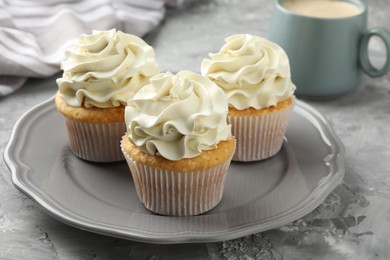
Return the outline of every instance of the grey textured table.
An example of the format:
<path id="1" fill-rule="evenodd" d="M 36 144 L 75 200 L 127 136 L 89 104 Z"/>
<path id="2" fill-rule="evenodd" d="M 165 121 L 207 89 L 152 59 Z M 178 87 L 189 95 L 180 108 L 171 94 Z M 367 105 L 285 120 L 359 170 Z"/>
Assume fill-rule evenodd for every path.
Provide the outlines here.
<path id="1" fill-rule="evenodd" d="M 318 208 L 304 217 L 280 228 L 228 241 L 205 244 L 160 245 L 146 244 L 99 235 L 68 226 L 44 213 L 35 203 L 17 190 L 13 185 L 9 170 L 2 159 L 0 163 L 0 259 L 187 259 L 390 259 L 390 75 L 375 79 L 365 77 L 359 89 L 335 100 L 318 102 L 307 101 L 327 118 L 346 147 L 346 171 L 343 183 L 336 188 Z M 164 70 L 176 71 L 182 69 L 198 71 L 201 60 L 210 52 L 219 49 L 225 37 L 235 33 L 248 33 L 266 36 L 274 1 L 258 0 L 243 1 L 229 0 L 210 0 L 187 6 L 167 13 L 167 17 L 163 24 L 145 38 L 155 48 L 158 60 Z M 46 79 L 31 79 L 19 90 L 11 95 L 0 99 L 0 149 L 3 154 L 13 126 L 19 117 L 28 109 L 54 95 L 57 88 L 55 84 L 56 75 Z M 390 29 L 390 0 L 367 0 L 369 7 L 369 26 L 384 26 Z M 371 43 L 372 52 L 378 59 L 382 54 L 380 42 Z"/>

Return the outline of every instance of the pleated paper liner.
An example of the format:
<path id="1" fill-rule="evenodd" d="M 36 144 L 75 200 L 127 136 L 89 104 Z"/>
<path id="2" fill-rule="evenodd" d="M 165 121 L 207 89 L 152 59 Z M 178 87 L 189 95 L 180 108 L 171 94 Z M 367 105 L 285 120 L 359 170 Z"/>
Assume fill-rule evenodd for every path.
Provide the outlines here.
<path id="1" fill-rule="evenodd" d="M 188 216 L 197 215 L 208 211 L 215 207 L 220 202 L 223 195 L 225 180 L 231 160 L 231 158 L 224 162 L 211 168 L 200 170 L 185 172 L 180 172 L 155 168 L 149 166 L 136 161 L 129 157 L 124 150 L 125 157 L 129 166 L 137 192 L 139 198 L 146 208 L 158 214 L 172 216 Z"/>
<path id="2" fill-rule="evenodd" d="M 235 153 L 233 157 L 233 161 L 240 161 L 244 162 L 255 161 L 266 159 L 276 154 L 280 150 L 283 143 L 284 136 L 286 132 L 289 118 L 293 109 L 294 103 L 284 110 L 267 114 L 254 116 L 228 116 L 228 121 L 232 126 L 232 133 L 236 140 L 237 141 Z"/>
<path id="3" fill-rule="evenodd" d="M 68 132 L 68 137 L 71 150 L 76 156 L 82 159 L 94 162 L 115 162 L 124 160 L 124 157 L 120 147 L 120 141 L 126 130 L 124 122 L 100 123 L 93 123 L 77 121 L 69 119 L 66 119 L 66 124 Z"/>

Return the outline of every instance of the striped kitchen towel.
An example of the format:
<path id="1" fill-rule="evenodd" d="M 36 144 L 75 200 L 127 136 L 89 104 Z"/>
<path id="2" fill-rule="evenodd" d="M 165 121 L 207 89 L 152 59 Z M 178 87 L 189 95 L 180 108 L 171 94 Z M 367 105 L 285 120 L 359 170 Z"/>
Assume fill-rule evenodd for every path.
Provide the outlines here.
<path id="1" fill-rule="evenodd" d="M 165 8 L 165 0 L 41 0 L 0 0 L 0 96 L 6 95 L 21 87 L 28 77 L 44 77 L 53 75 L 60 70 L 60 63 L 64 58 L 64 51 L 76 42 L 81 33 L 91 34 L 93 30 L 106 30 L 115 28 L 124 32 L 142 36 L 149 32 L 160 23 L 164 16 Z"/>

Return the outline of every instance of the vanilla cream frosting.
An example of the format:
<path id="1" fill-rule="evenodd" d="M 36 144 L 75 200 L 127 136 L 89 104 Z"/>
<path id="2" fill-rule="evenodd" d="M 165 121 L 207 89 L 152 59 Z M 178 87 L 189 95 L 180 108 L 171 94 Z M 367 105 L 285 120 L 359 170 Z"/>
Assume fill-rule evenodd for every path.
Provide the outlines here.
<path id="1" fill-rule="evenodd" d="M 150 83 L 138 91 L 133 98 L 129 100 L 125 110 L 125 120 L 130 141 L 146 153 L 153 155 L 158 155 L 170 160 L 179 160 L 183 158 L 192 158 L 198 156 L 202 151 L 216 148 L 219 142 L 231 138 L 231 129 L 226 120 L 228 109 L 226 98 L 222 90 L 206 77 L 189 71 L 180 71 L 175 75 L 169 72 L 159 74 L 150 79 Z"/>
<path id="2" fill-rule="evenodd" d="M 209 78 L 222 88 L 226 95 L 229 106 L 242 110 L 249 108 L 261 109 L 274 106 L 279 102 L 284 100 L 292 96 L 296 88 L 291 79 L 290 67 L 288 57 L 282 48 L 276 44 L 270 41 L 260 37 L 247 34 L 236 34 L 225 39 L 225 44 L 218 53 L 213 54 L 209 54 L 210 59 L 204 59 L 201 65 L 201 73 Z"/>
<path id="3" fill-rule="evenodd" d="M 127 34 L 113 29 L 106 31 L 93 31 L 92 35 L 88 35 L 82 34 L 79 38 L 77 44 L 72 48 L 65 52 L 67 59 L 61 63 L 61 68 L 64 72 L 62 78 L 57 79 L 60 94 L 66 103 L 72 106 L 98 107 L 103 108 L 126 105 L 127 100 L 133 96 L 140 88 L 148 83 L 150 77 L 157 74 L 161 71 L 156 61 L 153 48 L 140 38 L 134 35 Z"/>

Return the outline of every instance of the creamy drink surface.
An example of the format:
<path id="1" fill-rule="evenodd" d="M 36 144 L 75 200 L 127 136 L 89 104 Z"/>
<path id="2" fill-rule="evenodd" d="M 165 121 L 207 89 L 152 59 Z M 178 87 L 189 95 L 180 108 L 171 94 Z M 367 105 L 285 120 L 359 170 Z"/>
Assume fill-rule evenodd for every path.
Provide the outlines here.
<path id="1" fill-rule="evenodd" d="M 341 18 L 354 16 L 360 14 L 361 10 L 355 5 L 351 3 L 346 1 L 330 0 L 288 0 L 282 4 L 285 8 L 293 12 L 307 16 L 323 18 Z"/>

